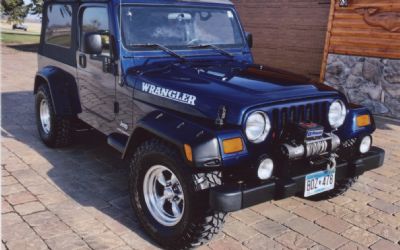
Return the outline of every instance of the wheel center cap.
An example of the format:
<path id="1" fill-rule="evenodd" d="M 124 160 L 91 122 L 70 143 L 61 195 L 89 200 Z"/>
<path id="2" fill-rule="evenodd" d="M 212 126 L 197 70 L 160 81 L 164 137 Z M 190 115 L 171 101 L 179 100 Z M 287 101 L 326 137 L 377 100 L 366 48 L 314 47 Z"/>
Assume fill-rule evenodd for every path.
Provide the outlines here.
<path id="1" fill-rule="evenodd" d="M 174 190 L 173 192 L 172 188 L 168 187 L 166 187 L 164 191 L 164 196 L 168 198 L 173 198 L 175 195 Z"/>
<path id="2" fill-rule="evenodd" d="M 172 187 L 172 191 L 177 194 L 178 193 L 180 192 L 179 188 L 175 185 Z"/>

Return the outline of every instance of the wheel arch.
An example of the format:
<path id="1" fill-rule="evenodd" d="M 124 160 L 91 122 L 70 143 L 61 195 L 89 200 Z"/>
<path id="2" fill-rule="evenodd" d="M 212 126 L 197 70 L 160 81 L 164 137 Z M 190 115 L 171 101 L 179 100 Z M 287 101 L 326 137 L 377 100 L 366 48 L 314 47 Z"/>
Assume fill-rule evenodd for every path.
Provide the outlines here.
<path id="1" fill-rule="evenodd" d="M 218 140 L 214 134 L 210 131 L 201 126 L 162 111 L 156 111 L 151 113 L 139 121 L 135 129 L 129 138 L 121 158 L 125 158 L 133 153 L 136 148 L 145 141 L 151 138 L 157 138 L 175 147 L 180 153 L 187 164 L 197 167 L 219 167 L 222 163 Z M 184 147 L 185 143 L 191 147 L 193 157 L 192 161 L 188 160 L 185 153 Z"/>
<path id="2" fill-rule="evenodd" d="M 167 141 L 148 130 L 142 127 L 138 126 L 129 137 L 128 140 L 126 147 L 122 155 L 123 160 L 124 159 L 128 156 L 132 154 L 136 149 L 138 147 L 144 142 L 153 138 L 159 139 L 167 142 Z"/>
<path id="3" fill-rule="evenodd" d="M 82 112 L 79 96 L 78 89 L 74 76 L 67 72 L 59 68 L 51 66 L 48 66 L 43 68 L 36 73 L 33 92 L 35 94 L 37 93 L 38 89 L 42 84 L 46 84 L 49 88 L 52 101 L 55 111 L 56 115 L 75 115 Z"/>

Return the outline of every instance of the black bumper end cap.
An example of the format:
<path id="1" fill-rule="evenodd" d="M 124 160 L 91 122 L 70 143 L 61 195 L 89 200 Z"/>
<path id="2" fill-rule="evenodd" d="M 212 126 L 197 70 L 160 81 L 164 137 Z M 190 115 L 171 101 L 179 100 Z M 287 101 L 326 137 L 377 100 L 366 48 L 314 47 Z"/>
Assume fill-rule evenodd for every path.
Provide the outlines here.
<path id="1" fill-rule="evenodd" d="M 230 212 L 236 211 L 242 209 L 242 192 L 240 187 L 239 186 L 235 187 L 236 186 L 226 187 L 220 186 L 218 187 L 212 188 L 210 191 L 209 202 L 212 209 L 217 211 Z"/>
<path id="2" fill-rule="evenodd" d="M 375 169 L 383 165 L 385 156 L 385 152 L 383 149 L 376 147 L 372 147 L 369 152 L 362 156 L 362 158 L 358 159 L 353 162 L 354 168 L 354 176 L 358 176 L 369 170 Z"/>
<path id="3" fill-rule="evenodd" d="M 209 201 L 210 207 L 214 210 L 224 212 L 231 212 L 235 211 L 255 205 L 274 198 L 276 184 L 273 182 L 251 187 L 231 186 L 220 186 L 210 189 L 210 196 Z"/>

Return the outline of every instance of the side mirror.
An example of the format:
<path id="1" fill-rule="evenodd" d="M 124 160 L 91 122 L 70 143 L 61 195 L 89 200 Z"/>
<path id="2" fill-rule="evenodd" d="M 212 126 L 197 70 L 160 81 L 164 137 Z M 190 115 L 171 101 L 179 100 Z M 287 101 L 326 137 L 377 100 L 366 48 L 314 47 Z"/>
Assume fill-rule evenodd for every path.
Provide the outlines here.
<path id="1" fill-rule="evenodd" d="M 83 48 L 83 52 L 87 54 L 96 55 L 101 54 L 103 49 L 102 39 L 100 34 L 96 33 L 87 33 L 84 35 Z"/>
<path id="2" fill-rule="evenodd" d="M 249 47 L 250 48 L 254 47 L 253 46 L 253 35 L 251 33 L 247 32 L 246 33 L 246 40 Z"/>

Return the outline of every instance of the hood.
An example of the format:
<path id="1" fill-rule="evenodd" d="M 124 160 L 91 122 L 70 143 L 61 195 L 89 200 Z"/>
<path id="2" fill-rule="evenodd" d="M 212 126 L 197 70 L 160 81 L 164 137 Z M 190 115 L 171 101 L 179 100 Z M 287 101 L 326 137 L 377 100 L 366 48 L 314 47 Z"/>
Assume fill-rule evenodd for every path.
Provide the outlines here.
<path id="1" fill-rule="evenodd" d="M 225 122 L 234 125 L 240 125 L 247 111 L 259 107 L 264 107 L 279 102 L 290 102 L 312 98 L 325 98 L 331 96 L 338 96 L 338 92 L 326 86 L 313 84 L 304 77 L 280 70 L 257 65 L 252 65 L 229 61 L 220 62 L 197 62 L 153 64 L 129 70 L 126 80 L 129 84 L 133 84 L 135 89 L 134 95 L 136 99 L 172 110 L 194 116 L 215 120 L 223 107 L 225 107 L 226 113 Z"/>

